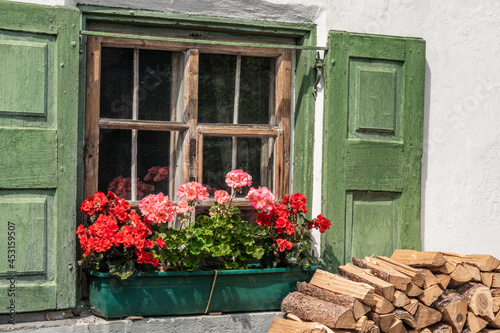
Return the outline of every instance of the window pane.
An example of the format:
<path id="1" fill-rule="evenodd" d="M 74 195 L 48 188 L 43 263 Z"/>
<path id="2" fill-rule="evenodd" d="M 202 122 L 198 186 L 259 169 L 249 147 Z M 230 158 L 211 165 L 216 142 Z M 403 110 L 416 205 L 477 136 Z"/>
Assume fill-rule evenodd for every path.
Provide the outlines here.
<path id="1" fill-rule="evenodd" d="M 200 54 L 199 61 L 199 90 L 198 113 L 198 122 L 203 123 L 233 123 L 233 117 L 235 89 L 236 56 L 226 55 Z"/>
<path id="2" fill-rule="evenodd" d="M 265 138 L 236 138 L 237 142 L 236 157 L 236 166 L 232 165 L 233 148 L 233 138 L 229 137 L 204 137 L 203 142 L 203 183 L 209 186 L 209 190 L 213 191 L 219 189 L 229 190 L 225 182 L 225 175 L 233 169 L 241 169 L 252 176 L 252 186 L 256 187 L 261 186 L 265 186 L 272 190 L 273 167 L 272 158 L 272 148 L 273 139 Z M 244 196 L 248 190 L 248 188 L 243 192 Z"/>
<path id="3" fill-rule="evenodd" d="M 131 154 L 131 131 L 127 130 L 118 130 L 100 129 L 99 161 L 98 180 L 98 190 L 103 192 L 112 191 L 121 198 L 130 199 Z"/>
<path id="4" fill-rule="evenodd" d="M 170 121 L 171 95 L 172 65 L 172 52 L 147 50 L 140 50 L 139 55 L 139 119 L 144 120 L 151 120 Z"/>
<path id="5" fill-rule="evenodd" d="M 150 194 L 156 194 L 161 192 L 170 197 L 168 188 L 169 184 L 169 178 L 170 156 L 169 152 L 170 146 L 170 132 L 150 131 L 138 131 L 138 153 L 137 164 L 138 190 L 137 197 L 139 199 Z"/>
<path id="6" fill-rule="evenodd" d="M 242 57 L 241 62 L 241 76 L 239 102 L 239 115 L 238 124 L 270 124 L 270 115 L 274 114 L 274 83 L 271 87 L 271 77 L 275 76 L 271 71 L 271 61 L 275 61 L 275 59 L 258 57 Z"/>
<path id="7" fill-rule="evenodd" d="M 131 119 L 132 115 L 133 79 L 133 49 L 107 48 L 102 48 L 101 65 L 101 86 L 100 109 L 100 118 L 106 118 Z"/>

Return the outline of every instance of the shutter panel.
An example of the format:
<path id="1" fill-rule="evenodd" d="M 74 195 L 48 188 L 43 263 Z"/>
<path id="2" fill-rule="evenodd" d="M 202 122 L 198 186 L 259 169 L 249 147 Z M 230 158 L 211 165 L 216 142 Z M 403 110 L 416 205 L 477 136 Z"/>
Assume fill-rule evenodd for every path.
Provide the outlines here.
<path id="1" fill-rule="evenodd" d="M 8 307 L 14 300 L 16 312 L 34 311 L 74 307 L 76 300 L 75 233 L 76 220 L 78 104 L 79 14 L 78 9 L 36 5 L 12 2 L 0 2 L 0 259 L 0 313 L 10 312 Z M 8 231 L 15 231 L 15 240 L 9 239 Z M 11 281 L 15 287 L 15 294 L 7 292 L 11 287 Z M 15 254 L 15 260 L 7 261 L 8 254 Z M 13 281 L 8 280 L 14 274 Z"/>
<path id="2" fill-rule="evenodd" d="M 323 148 L 322 209 L 324 215 L 332 218 L 332 228 L 322 236 L 322 256 L 332 266 L 349 262 L 353 256 L 360 257 L 375 255 L 390 256 L 395 248 L 420 249 L 420 190 L 423 125 L 423 110 L 425 71 L 425 42 L 420 39 L 370 35 L 331 31 L 329 37 L 329 48 L 325 56 L 325 98 Z"/>

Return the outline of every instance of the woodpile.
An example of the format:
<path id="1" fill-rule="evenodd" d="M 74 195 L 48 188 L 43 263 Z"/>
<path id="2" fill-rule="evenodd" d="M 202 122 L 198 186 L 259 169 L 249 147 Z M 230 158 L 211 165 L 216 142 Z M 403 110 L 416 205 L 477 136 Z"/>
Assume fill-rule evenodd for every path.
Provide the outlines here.
<path id="1" fill-rule="evenodd" d="M 297 282 L 297 291 L 291 293 L 283 300 L 281 308 L 288 319 L 274 318 L 269 333 L 286 332 L 308 333 L 317 332 L 403 333 L 421 332 L 426 333 L 500 333 L 500 261 L 489 255 L 463 255 L 441 252 L 422 252 L 410 250 L 396 250 L 390 258 L 384 256 L 360 258 L 352 258 L 353 263 L 338 267 L 338 274 L 334 274 L 318 269 L 309 283 Z"/>

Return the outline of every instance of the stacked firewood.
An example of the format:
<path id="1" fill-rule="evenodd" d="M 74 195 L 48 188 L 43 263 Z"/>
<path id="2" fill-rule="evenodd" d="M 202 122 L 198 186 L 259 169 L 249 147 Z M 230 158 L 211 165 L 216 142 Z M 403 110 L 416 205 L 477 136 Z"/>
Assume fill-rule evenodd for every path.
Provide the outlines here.
<path id="1" fill-rule="evenodd" d="M 297 291 L 289 294 L 282 302 L 282 311 L 286 313 L 288 319 L 275 318 L 269 332 L 325 332 L 398 333 L 402 332 L 451 333 L 469 332 L 500 333 L 500 261 L 489 255 L 463 255 L 440 252 L 421 252 L 410 250 L 396 250 L 391 258 L 381 256 L 362 259 L 353 258 L 353 263 L 338 267 L 339 274 L 334 274 L 318 269 L 309 283 L 301 282 L 297 283 Z"/>

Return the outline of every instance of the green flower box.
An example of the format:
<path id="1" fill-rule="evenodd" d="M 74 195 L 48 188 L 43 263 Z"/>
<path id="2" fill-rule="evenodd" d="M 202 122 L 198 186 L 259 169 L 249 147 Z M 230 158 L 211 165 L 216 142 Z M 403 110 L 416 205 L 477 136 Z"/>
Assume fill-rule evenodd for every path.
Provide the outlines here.
<path id="1" fill-rule="evenodd" d="M 107 318 L 119 318 L 133 315 L 147 316 L 199 314 L 214 312 L 240 312 L 270 310 L 279 310 L 281 302 L 287 294 L 295 290 L 297 281 L 309 281 L 314 273 L 318 266 L 307 270 L 296 268 L 252 269 L 242 270 L 218 270 L 211 299 L 210 296 L 215 276 L 215 271 L 171 272 L 154 272 L 143 274 L 134 274 L 125 281 L 103 272 L 88 271 L 89 285 L 89 299 L 93 314 Z"/>

